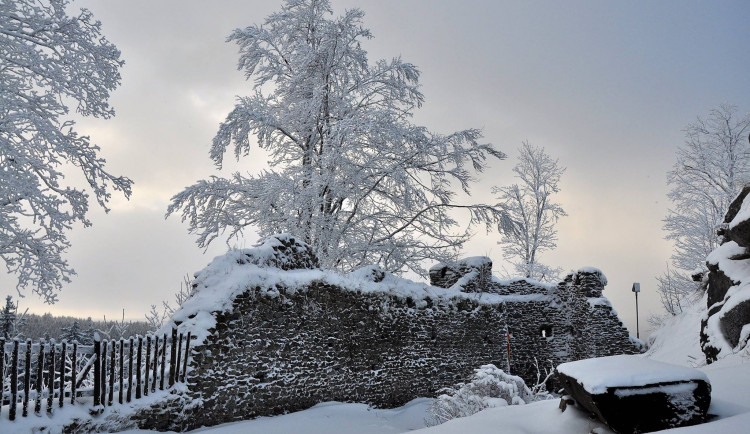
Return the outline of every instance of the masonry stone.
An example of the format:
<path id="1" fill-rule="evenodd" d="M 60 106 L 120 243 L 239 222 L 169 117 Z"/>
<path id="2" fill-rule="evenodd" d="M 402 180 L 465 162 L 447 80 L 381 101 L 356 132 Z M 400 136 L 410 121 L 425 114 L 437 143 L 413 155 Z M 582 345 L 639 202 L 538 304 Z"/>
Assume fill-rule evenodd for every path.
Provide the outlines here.
<path id="1" fill-rule="evenodd" d="M 597 269 L 584 269 L 571 273 L 555 286 L 522 279 L 503 281 L 492 278 L 489 258 L 471 258 L 448 267 L 438 266 L 429 271 L 434 286 L 423 286 L 426 296 L 399 290 L 375 268 L 356 272 L 373 279 L 315 278 L 297 287 L 284 283 L 301 277 L 284 279 L 284 272 L 299 276 L 300 270 L 277 271 L 280 280 L 271 287 L 253 283 L 234 295 L 229 308 L 212 312 L 215 322 L 204 341 L 193 344 L 185 398 L 201 404 L 187 416 L 175 421 L 170 429 L 181 430 L 302 410 L 324 401 L 360 402 L 383 408 L 398 407 L 417 397 L 434 397 L 443 388 L 466 380 L 478 366 L 491 363 L 525 379 L 529 383 L 536 383 L 537 365 L 550 365 L 590 357 L 641 352 L 640 342 L 631 338 L 602 292 L 607 279 Z M 288 245 L 285 250 L 306 250 Z M 148 426 L 148 417 L 143 418 L 142 426 Z M 269 256 L 250 252 L 250 256 Z M 283 264 L 291 261 L 277 258 Z"/>

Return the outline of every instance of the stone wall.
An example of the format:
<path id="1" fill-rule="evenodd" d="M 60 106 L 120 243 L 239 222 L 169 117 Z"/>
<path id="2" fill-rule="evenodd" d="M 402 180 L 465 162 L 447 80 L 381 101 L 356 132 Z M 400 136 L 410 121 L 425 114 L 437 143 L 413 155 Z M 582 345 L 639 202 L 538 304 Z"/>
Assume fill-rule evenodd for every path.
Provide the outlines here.
<path id="1" fill-rule="evenodd" d="M 403 290 L 391 281 L 360 283 L 341 278 L 314 278 L 300 285 L 301 274 L 286 279 L 279 269 L 271 291 L 267 285 L 254 284 L 234 294 L 230 309 L 214 312 L 215 325 L 209 329 L 203 344 L 195 345 L 186 395 L 193 400 L 202 400 L 195 413 L 183 418 L 171 429 L 184 429 L 300 410 L 325 401 L 363 402 L 379 407 L 397 407 L 417 397 L 435 396 L 440 389 L 463 381 L 479 366 L 490 362 L 506 370 L 507 356 L 506 325 L 510 333 L 510 371 L 532 384 L 536 382 L 535 357 L 542 366 L 589 357 L 640 352 L 640 346 L 632 340 L 606 299 L 600 296 L 606 281 L 599 270 L 587 269 L 572 273 L 557 285 L 545 285 L 525 280 L 499 281 L 489 278 L 455 279 L 450 289 L 426 286 L 423 293 Z M 483 292 L 468 294 L 459 290 L 461 283 Z M 473 260 L 469 262 L 483 268 L 488 262 Z M 460 272 L 472 274 L 469 266 Z M 200 316 L 193 313 L 183 318 Z"/>

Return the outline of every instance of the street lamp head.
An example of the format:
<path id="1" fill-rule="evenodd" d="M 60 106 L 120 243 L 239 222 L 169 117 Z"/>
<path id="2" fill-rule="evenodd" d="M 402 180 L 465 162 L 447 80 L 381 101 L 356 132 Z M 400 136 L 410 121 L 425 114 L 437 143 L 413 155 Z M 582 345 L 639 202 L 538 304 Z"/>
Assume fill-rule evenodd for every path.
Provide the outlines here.
<path id="1" fill-rule="evenodd" d="M 637 293 L 640 292 L 640 283 L 636 282 L 634 282 L 632 288 L 632 292 L 633 292 Z"/>

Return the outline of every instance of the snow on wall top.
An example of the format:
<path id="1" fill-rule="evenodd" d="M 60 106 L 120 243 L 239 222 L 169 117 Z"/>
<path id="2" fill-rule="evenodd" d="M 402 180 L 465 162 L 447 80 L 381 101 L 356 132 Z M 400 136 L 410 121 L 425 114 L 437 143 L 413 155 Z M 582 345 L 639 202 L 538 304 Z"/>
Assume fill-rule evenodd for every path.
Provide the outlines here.
<path id="1" fill-rule="evenodd" d="M 593 274 L 597 275 L 602 284 L 606 286 L 608 283 L 607 279 L 603 272 L 599 268 L 589 266 L 585 266 L 578 269 L 577 271 L 570 273 L 571 274 L 583 273 L 588 274 Z"/>
<path id="2" fill-rule="evenodd" d="M 252 288 L 259 288 L 270 296 L 280 296 L 279 287 L 283 287 L 289 293 L 305 291 L 314 281 L 364 293 L 380 293 L 413 299 L 417 307 L 425 307 L 427 298 L 452 302 L 469 299 L 481 304 L 497 304 L 508 302 L 546 301 L 550 298 L 547 293 L 506 295 L 487 293 L 463 293 L 457 288 L 440 288 L 398 277 L 385 271 L 382 280 L 372 277 L 378 273 L 379 267 L 365 267 L 347 275 L 331 271 L 301 268 L 289 257 L 300 251 L 305 255 L 313 254 L 305 249 L 307 245 L 286 234 L 269 237 L 253 248 L 233 250 L 213 259 L 211 263 L 197 274 L 193 282 L 194 292 L 176 312 L 160 333 L 168 331 L 177 324 L 181 330 L 192 332 L 199 344 L 203 343 L 216 322 L 213 312 L 226 312 L 231 311 L 235 297 Z M 310 264 L 318 264 L 309 257 L 305 261 Z"/>
<path id="3" fill-rule="evenodd" d="M 481 268 L 481 267 L 489 264 L 491 267 L 492 261 L 489 257 L 483 256 L 472 256 L 474 257 L 469 257 L 456 261 L 455 265 L 460 267 L 461 265 L 466 266 L 474 268 Z M 440 262 L 430 267 L 429 271 L 439 270 L 447 265 L 447 264 Z"/>
<path id="4" fill-rule="evenodd" d="M 665 363 L 642 357 L 627 355 L 612 356 L 580 360 L 561 364 L 557 367 L 557 371 L 575 379 L 591 394 L 601 394 L 606 393 L 608 388 L 618 388 L 639 387 L 674 382 L 686 382 L 701 380 L 709 384 L 711 383 L 704 372 L 691 368 Z"/>

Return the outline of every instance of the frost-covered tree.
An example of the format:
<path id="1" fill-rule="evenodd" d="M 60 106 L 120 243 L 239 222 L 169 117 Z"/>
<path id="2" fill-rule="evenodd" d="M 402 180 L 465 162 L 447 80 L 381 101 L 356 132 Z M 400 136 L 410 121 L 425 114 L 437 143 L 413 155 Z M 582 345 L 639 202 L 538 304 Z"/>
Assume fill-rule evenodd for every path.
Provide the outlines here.
<path id="1" fill-rule="evenodd" d="M 93 338 L 94 330 L 90 328 L 84 330 L 76 319 L 70 326 L 61 328 L 60 339 L 71 343 L 76 341 L 80 344 L 85 345 L 93 344 Z"/>
<path id="2" fill-rule="evenodd" d="M 19 316 L 18 311 L 18 304 L 13 303 L 12 296 L 8 295 L 6 298 L 6 303 L 2 310 L 0 310 L 0 337 L 7 339 L 5 340 L 22 336 L 22 329 L 24 325 L 24 314 Z"/>
<path id="3" fill-rule="evenodd" d="M 505 187 L 495 188 L 495 193 L 499 195 L 499 199 L 509 213 L 514 225 L 514 231 L 507 232 L 501 240 L 505 257 L 512 262 L 517 272 L 528 278 L 542 281 L 554 279 L 559 271 L 541 263 L 538 257 L 539 253 L 556 248 L 557 233 L 555 226 L 559 218 L 567 215 L 561 206 L 552 200 L 552 195 L 559 192 L 559 181 L 565 170 L 556 159 L 552 159 L 545 151 L 543 147 L 535 147 L 524 141 L 519 151 L 518 162 L 513 170 L 518 183 Z"/>
<path id="4" fill-rule="evenodd" d="M 203 247 L 225 232 L 233 236 L 252 226 L 263 236 L 281 232 L 291 233 L 313 246 L 324 267 L 348 270 L 367 264 L 378 264 L 391 271 L 412 270 L 422 272 L 421 262 L 426 259 L 451 260 L 470 235 L 468 228 L 461 231 L 451 211 L 467 211 L 471 224 L 483 223 L 490 229 L 506 220 L 498 206 L 456 203 L 456 185 L 469 194 L 474 172 L 480 172 L 487 167 L 487 159 L 504 159 L 504 154 L 481 142 L 481 131 L 469 129 L 442 135 L 410 122 L 413 112 L 423 104 L 417 67 L 398 58 L 370 63 L 361 43 L 373 36 L 362 24 L 363 12 L 355 8 L 334 19 L 329 0 L 286 0 L 280 12 L 270 15 L 263 24 L 235 30 L 227 39 L 240 45 L 239 67 L 254 84 L 252 95 L 239 98 L 213 140 L 210 156 L 220 169 L 227 151 L 238 159 L 249 155 L 253 142 L 270 153 L 270 170 L 257 174 L 235 174 L 229 178 L 215 177 L 194 184 L 172 198 L 167 215 L 180 211 Z"/>
<path id="5" fill-rule="evenodd" d="M 718 245 L 717 231 L 731 202 L 750 179 L 750 145 L 747 140 L 750 129 L 750 114 L 737 116 L 737 106 L 723 105 L 710 111 L 707 117 L 698 119 L 685 128 L 685 143 L 678 148 L 676 162 L 666 176 L 671 189 L 668 195 L 673 204 L 664 220 L 664 228 L 668 234 L 666 238 L 674 242 L 674 250 L 671 259 L 674 269 L 665 273 L 659 280 L 658 291 L 662 297 L 665 310 L 673 315 L 681 312 L 681 307 L 673 301 L 695 290 L 700 286 L 689 276 L 707 272 L 705 259 Z"/>
<path id="6" fill-rule="evenodd" d="M 122 191 L 127 198 L 130 194 L 132 181 L 111 175 L 104 168 L 105 160 L 99 156 L 99 148 L 74 130 L 74 123 L 68 116 L 71 105 L 79 115 L 109 118 L 115 113 L 107 102 L 111 91 L 120 83 L 120 52 L 101 35 L 99 24 L 85 8 L 72 17 L 66 11 L 68 0 L 16 0 L 0 2 L 0 254 L 10 272 L 16 274 L 19 296 L 28 287 L 49 303 L 54 303 L 63 282 L 67 282 L 75 272 L 62 256 L 70 244 L 65 233 L 77 222 L 89 227 L 87 216 L 90 195 L 106 210 L 112 191 Z M 86 181 L 86 190 L 63 184 L 64 172 L 71 169 L 80 171 Z"/>
<path id="7" fill-rule="evenodd" d="M 493 408 L 511 405 L 522 405 L 541 400 L 551 399 L 552 395 L 547 392 L 545 384 L 553 374 L 554 370 L 548 370 L 546 376 L 543 380 L 538 376 L 540 381 L 537 385 L 530 389 L 520 377 L 508 374 L 491 364 L 480 366 L 475 372 L 467 383 L 460 383 L 454 388 L 448 388 L 441 390 L 441 394 L 431 405 L 428 409 L 429 416 L 426 420 L 427 426 L 434 426 L 452 419 L 469 416 L 487 408 Z"/>

